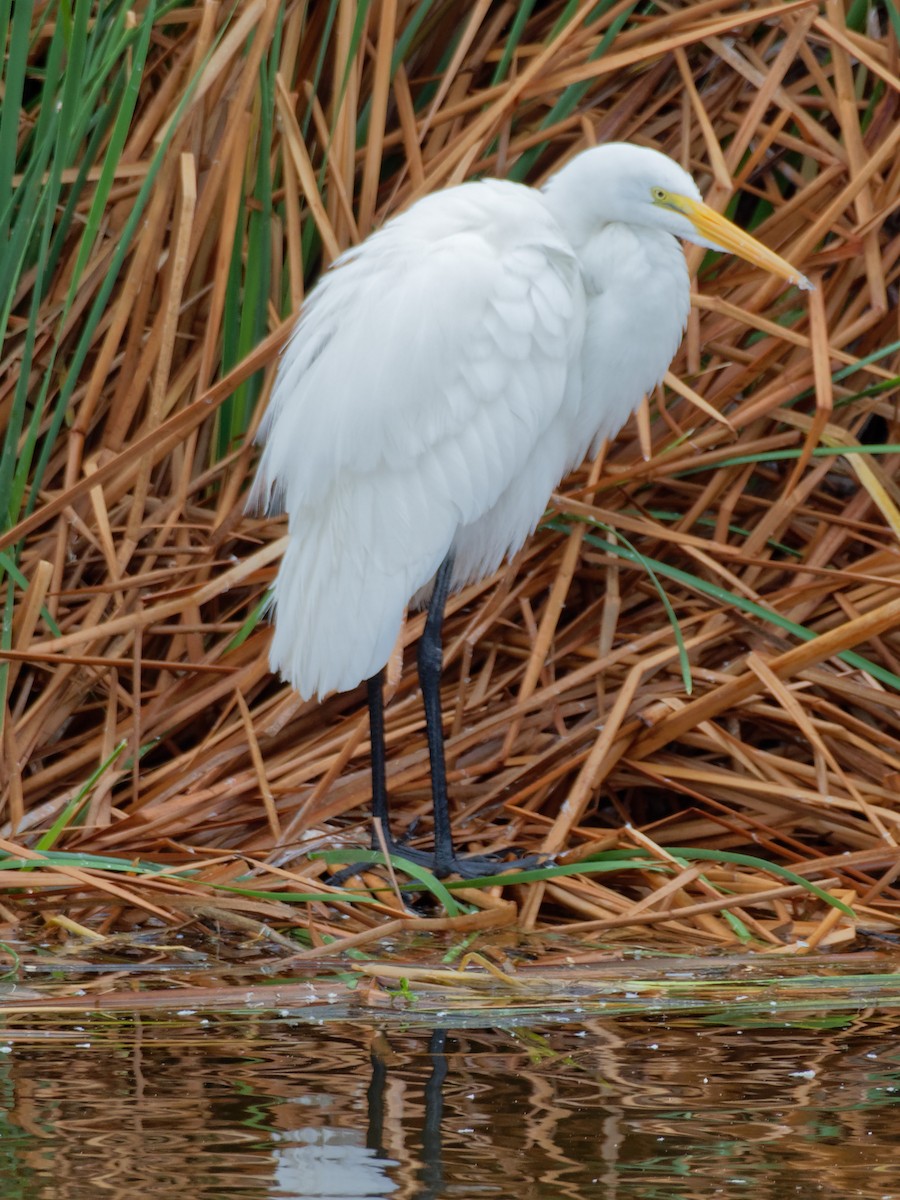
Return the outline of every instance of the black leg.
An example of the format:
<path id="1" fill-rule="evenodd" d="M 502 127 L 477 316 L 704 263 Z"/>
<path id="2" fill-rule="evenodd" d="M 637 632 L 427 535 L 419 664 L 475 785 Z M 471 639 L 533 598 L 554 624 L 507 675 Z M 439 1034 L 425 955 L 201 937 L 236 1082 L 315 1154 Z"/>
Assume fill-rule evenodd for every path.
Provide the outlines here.
<path id="1" fill-rule="evenodd" d="M 422 1187 L 412 1193 L 414 1200 L 436 1200 L 446 1194 L 442 1149 L 443 1087 L 449 1072 L 446 1048 L 447 1030 L 440 1028 L 432 1032 L 428 1043 L 427 1054 L 431 1064 L 431 1073 L 424 1086 L 424 1121 L 421 1140 L 421 1149 L 416 1177 Z M 381 1160 L 387 1159 L 389 1152 L 385 1147 L 385 1109 L 389 1078 L 386 1054 L 390 1053 L 390 1047 L 380 1034 L 374 1044 L 370 1058 L 372 1069 L 371 1079 L 367 1092 L 368 1127 L 366 1145 Z"/>
<path id="2" fill-rule="evenodd" d="M 426 731 L 429 753 L 432 791 L 435 847 L 434 852 L 434 872 L 439 878 L 450 874 L 456 867 L 450 820 L 446 778 L 440 692 L 443 653 L 442 634 L 444 610 L 449 590 L 453 566 L 453 556 L 448 554 L 438 570 L 432 595 L 429 603 L 424 631 L 418 646 L 418 670 L 426 717 Z"/>
<path id="3" fill-rule="evenodd" d="M 367 681 L 370 730 L 372 791 L 372 809 L 373 821 L 372 844 L 373 849 L 378 849 L 380 844 L 377 832 L 379 822 L 385 838 L 390 842 L 389 807 L 386 783 L 386 751 L 384 730 L 383 669 Z"/>
<path id="4" fill-rule="evenodd" d="M 449 591 L 453 565 L 452 555 L 448 555 L 438 570 L 418 651 L 418 670 L 424 704 L 431 773 L 434 826 L 434 852 L 423 851 L 395 841 L 390 827 L 389 802 L 386 781 L 386 752 L 384 726 L 383 670 L 367 681 L 370 730 L 373 822 L 372 849 L 382 849 L 379 827 L 387 850 L 428 867 L 440 878 L 455 873 L 468 878 L 495 874 L 499 864 L 507 869 L 526 868 L 538 865 L 542 861 L 536 856 L 509 860 L 502 856 L 476 856 L 458 859 L 454 850 L 449 812 L 440 697 L 443 653 L 442 636 L 444 609 Z M 333 877 L 332 882 L 341 883 L 359 869 L 348 868 Z"/>
<path id="5" fill-rule="evenodd" d="M 370 1083 L 367 1092 L 368 1128 L 366 1143 L 367 1148 L 374 1150 L 379 1159 L 386 1157 L 384 1146 L 384 1122 L 385 1094 L 387 1079 L 387 1067 L 384 1055 L 377 1050 L 377 1042 L 370 1055 L 370 1060 L 372 1071 Z"/>
<path id="6" fill-rule="evenodd" d="M 445 1051 L 447 1030 L 439 1028 L 433 1031 L 429 1040 L 428 1053 L 432 1061 L 432 1073 L 425 1086 L 424 1095 L 425 1116 L 422 1137 L 422 1165 L 419 1175 L 425 1188 L 416 1195 L 416 1200 L 432 1200 L 445 1194 L 445 1182 L 443 1174 L 442 1133 L 443 1107 L 443 1087 L 449 1071 L 449 1066 Z"/>

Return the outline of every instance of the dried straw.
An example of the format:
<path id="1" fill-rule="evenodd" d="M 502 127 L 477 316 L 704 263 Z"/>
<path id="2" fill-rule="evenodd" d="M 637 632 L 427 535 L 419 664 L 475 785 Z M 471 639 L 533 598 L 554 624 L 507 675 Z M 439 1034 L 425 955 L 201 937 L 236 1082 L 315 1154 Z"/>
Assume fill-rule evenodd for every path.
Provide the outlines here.
<path id="1" fill-rule="evenodd" d="M 87 262 L 74 224 L 35 319 L 34 393 L 59 352 L 48 401 L 59 395 L 84 317 L 99 294 L 141 182 L 159 155 L 155 186 L 87 349 L 37 494 L 0 541 L 17 559 L 3 701 L 4 851 L 36 866 L 1 871 L 16 913 L 60 907 L 92 927 L 208 914 L 301 928 L 314 956 L 330 937 L 356 945 L 415 922 L 388 891 L 371 905 L 350 905 L 306 851 L 367 839 L 368 732 L 362 691 L 303 704 L 266 671 L 268 628 L 253 615 L 275 571 L 284 524 L 242 515 L 255 452 L 241 433 L 258 418 L 293 311 L 314 278 L 342 249 L 425 192 L 485 172 L 540 181 L 584 145 L 617 138 L 655 145 L 689 167 L 707 195 L 818 282 L 809 303 L 735 260 L 701 271 L 687 337 L 666 384 L 599 459 L 563 482 L 550 520 L 509 568 L 450 602 L 444 692 L 456 835 L 464 849 L 516 843 L 578 864 L 592 851 L 635 848 L 644 864 L 602 875 L 568 874 L 495 893 L 464 893 L 478 907 L 441 927 L 526 927 L 627 937 L 659 925 L 692 942 L 823 948 L 900 923 L 900 693 L 900 494 L 893 477 L 900 431 L 895 401 L 900 180 L 896 27 L 851 28 L 840 0 L 745 5 L 732 0 L 659 4 L 651 17 L 627 5 L 436 4 L 416 30 L 411 0 L 283 6 L 248 0 L 225 25 L 227 8 L 196 4 L 172 11 L 152 29 L 140 94 Z M 427 841 L 430 799 L 423 719 L 409 653 L 386 718 L 395 808 Z M 726 858 L 689 862 L 666 847 L 753 852 L 823 885 L 855 909 L 855 921 L 795 885 Z M 7 421 L 32 296 L 25 278 L 15 299 L 0 388 L 0 414 Z M 40 847 L 161 863 L 167 870 L 130 876 L 42 853 Z M 663 591 L 678 621 L 693 690 L 689 693 Z M 60 299 L 77 269 L 77 297 L 60 320 Z M 78 205 L 86 213 L 100 172 L 91 171 Z M 49 29 L 32 43 L 33 66 L 46 51 Z M 262 322 L 240 324 L 240 295 Z M 422 616 L 409 617 L 405 645 L 419 637 Z M 64 814 L 51 845 L 38 839 Z"/>

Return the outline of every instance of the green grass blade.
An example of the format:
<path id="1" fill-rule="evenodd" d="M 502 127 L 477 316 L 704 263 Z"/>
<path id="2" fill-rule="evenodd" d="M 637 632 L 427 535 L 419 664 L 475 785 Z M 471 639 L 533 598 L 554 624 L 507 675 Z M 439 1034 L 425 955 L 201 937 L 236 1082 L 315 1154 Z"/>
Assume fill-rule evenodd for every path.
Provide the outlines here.
<path id="1" fill-rule="evenodd" d="M 0 6 L 0 32 L 5 53 L 2 78 L 3 100 L 0 110 L 0 211 L 5 211 L 14 194 L 13 177 L 16 170 L 19 121 L 22 105 L 31 32 L 31 5 L 4 0 Z"/>
<path id="2" fill-rule="evenodd" d="M 804 641 L 816 640 L 816 633 L 743 596 L 655 559 L 649 559 L 655 572 L 661 576 L 674 580 L 721 603 L 751 614 Z M 900 676 L 853 651 L 839 651 L 836 657 L 849 665 L 866 672 L 895 690 L 900 691 Z M 627 547 L 609 542 L 595 535 L 587 534 L 584 539 L 590 544 L 615 556 L 637 562 Z M 563 520 L 553 519 L 542 523 L 542 527 L 568 534 L 572 527 Z M 581 520 L 595 526 L 599 524 L 589 518 L 569 514 L 567 519 L 571 521 Z"/>
<path id="3" fill-rule="evenodd" d="M 625 870 L 653 870 L 672 871 L 672 865 L 661 861 L 642 848 L 626 848 L 618 850 L 604 851 L 576 862 L 553 865 L 458 881 L 448 881 L 445 886 L 450 890 L 472 887 L 490 886 L 499 883 L 516 885 L 575 875 L 593 875 Z M 767 872 L 803 889 L 850 918 L 856 919 L 855 910 L 803 877 L 778 864 L 753 856 L 730 851 L 708 850 L 665 846 L 666 851 L 682 869 L 692 861 L 726 862 Z M 735 904 L 749 904 L 748 896 L 743 895 L 734 897 Z M 741 930 L 745 930 L 743 923 L 737 922 Z"/>
<path id="4" fill-rule="evenodd" d="M 0 572 L 6 573 L 15 585 L 24 591 L 28 586 L 28 580 L 12 557 L 5 551 L 0 551 Z M 46 606 L 42 606 L 40 611 L 42 619 L 53 636 L 61 636 L 61 630 Z"/>
<path id="5" fill-rule="evenodd" d="M 855 919 L 856 915 L 853 909 L 824 890 L 803 877 L 780 865 L 758 857 L 739 852 L 665 846 L 665 851 L 677 860 L 683 860 L 684 866 L 693 861 L 708 861 L 735 865 L 746 866 L 773 874 L 796 886 L 800 886 L 820 900 L 839 910 L 848 917 Z M 650 862 L 658 862 L 650 852 L 642 849 L 603 852 L 604 856 L 621 854 L 628 857 L 643 856 Z M 743 900 L 748 903 L 748 898 L 744 895 Z"/>
<path id="6" fill-rule="evenodd" d="M 491 81 L 491 86 L 495 86 L 502 82 L 508 75 L 510 65 L 524 33 L 526 25 L 535 5 L 535 0 L 523 0 L 518 5 L 504 45 L 503 53 L 494 71 Z"/>
<path id="7" fill-rule="evenodd" d="M 462 911 L 459 905 L 453 898 L 446 884 L 438 879 L 431 871 L 406 859 L 401 855 L 391 854 L 389 860 L 394 869 L 407 875 L 421 883 L 443 906 L 448 916 L 453 917 L 459 915 Z M 381 851 L 349 848 L 332 851 L 323 851 L 310 856 L 330 864 L 344 864 L 369 863 L 387 866 L 388 858 Z"/>
<path id="8" fill-rule="evenodd" d="M 678 470 L 674 477 L 681 478 L 712 470 L 755 463 L 797 460 L 804 451 L 801 447 L 796 447 L 734 456 L 708 464 Z M 886 455 L 900 453 L 900 444 L 864 444 L 857 446 L 817 446 L 812 449 L 812 457 L 821 458 L 850 456 L 856 454 Z"/>
<path id="9" fill-rule="evenodd" d="M 589 79 L 567 86 L 540 123 L 539 129 L 548 129 L 572 114 L 593 86 L 593 81 Z M 607 53 L 617 36 L 627 23 L 637 5 L 633 3 L 616 16 L 595 48 L 588 57 L 588 61 L 595 61 Z M 507 178 L 523 183 L 529 176 L 535 164 L 545 150 L 548 142 L 540 142 L 519 157 L 507 173 Z M 615 0 L 602 0 L 584 22 L 588 24 L 596 20 L 612 7 Z M 560 29 L 571 17 L 564 15 L 557 24 Z M 573 12 L 578 7 L 572 5 Z"/>
<path id="10" fill-rule="evenodd" d="M 132 66 L 117 111 L 108 148 L 103 156 L 101 172 L 87 216 L 66 304 L 67 309 L 74 299 L 81 278 L 97 239 L 115 177 L 115 172 L 123 151 L 140 92 L 153 26 L 155 4 L 151 3 L 138 27 L 139 35 L 128 51 Z"/>
<path id="11" fill-rule="evenodd" d="M 35 849 L 40 852 L 51 849 L 74 820 L 88 799 L 94 786 L 116 760 L 127 745 L 127 741 L 123 739 L 106 759 L 98 766 L 72 798 L 61 811 L 52 825 L 37 841 Z"/>

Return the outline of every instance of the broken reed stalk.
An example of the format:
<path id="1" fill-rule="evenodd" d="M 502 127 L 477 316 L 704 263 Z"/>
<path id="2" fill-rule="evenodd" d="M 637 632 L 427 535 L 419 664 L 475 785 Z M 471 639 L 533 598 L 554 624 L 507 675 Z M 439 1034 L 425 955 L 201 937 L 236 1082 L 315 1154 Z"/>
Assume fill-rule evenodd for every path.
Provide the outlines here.
<path id="1" fill-rule="evenodd" d="M 750 936 L 762 945 L 842 944 L 853 924 L 800 889 L 745 863 L 700 869 L 668 856 L 667 846 L 756 851 L 806 877 L 831 880 L 865 924 L 897 926 L 900 729 L 897 352 L 892 306 L 898 281 L 897 32 L 891 22 L 854 29 L 838 0 L 748 6 L 729 1 L 659 4 L 651 17 L 622 2 L 521 13 L 477 4 L 435 6 L 420 26 L 413 3 L 281 5 L 249 0 L 229 16 L 198 4 L 135 20 L 114 4 L 108 21 L 78 27 L 68 51 L 46 8 L 26 30 L 18 10 L 6 56 L 6 112 L 15 96 L 15 47 L 30 46 L 29 75 L 90 43 L 94 72 L 137 83 L 135 110 L 112 112 L 93 143 L 63 90 L 60 119 L 71 120 L 71 162 L 39 157 L 56 92 L 22 100 L 18 158 L 0 180 L 59 237 L 52 249 L 31 239 L 21 272 L 7 279 L 10 302 L 0 388 L 10 520 L 0 536 L 7 622 L 1 650 L 5 884 L 15 889 L 25 857 L 30 904 L 76 912 L 90 924 L 203 915 L 302 926 L 313 954 L 331 937 L 368 941 L 399 909 L 388 892 L 362 907 L 327 885 L 307 850 L 366 838 L 368 734 L 361 692 L 306 705 L 268 675 L 260 604 L 279 555 L 283 523 L 242 515 L 255 457 L 250 443 L 292 315 L 312 281 L 346 246 L 427 191 L 485 172 L 538 183 L 586 144 L 617 139 L 655 145 L 691 169 L 709 198 L 820 283 L 811 306 L 740 263 L 687 254 L 699 277 L 685 342 L 665 386 L 610 447 L 562 484 L 552 519 L 509 568 L 450 601 L 444 695 L 458 840 L 486 848 L 507 842 L 559 852 L 563 864 L 638 843 L 648 858 L 610 875 L 562 874 L 496 896 L 468 890 L 482 928 L 508 924 L 514 894 L 519 924 L 577 932 L 662 928 L 716 944 Z M 398 676 L 386 722 L 394 803 L 410 821 L 429 815 L 427 751 L 413 673 Z M 690 694 L 661 589 L 676 614 L 689 665 Z M 135 876 L 114 863 L 139 857 L 156 865 Z M 405 644 L 418 638 L 423 617 L 410 615 Z"/>

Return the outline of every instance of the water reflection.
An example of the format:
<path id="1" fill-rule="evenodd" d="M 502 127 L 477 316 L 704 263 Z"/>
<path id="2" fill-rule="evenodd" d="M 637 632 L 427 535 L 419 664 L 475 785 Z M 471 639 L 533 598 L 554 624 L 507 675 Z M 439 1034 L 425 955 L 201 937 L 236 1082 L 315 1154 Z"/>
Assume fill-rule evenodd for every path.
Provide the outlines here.
<path id="1" fill-rule="evenodd" d="M 580 1023 L 486 1029 L 431 1029 L 356 1023 L 317 1025 L 293 1020 L 184 1015 L 166 1020 L 99 1016 L 74 1024 L 10 1017 L 0 1038 L 0 1196 L 33 1200 L 88 1197 L 191 1196 L 205 1200 L 387 1197 L 540 1200 L 593 1196 L 621 1200 L 809 1196 L 899 1198 L 897 1141 L 900 1095 L 900 1024 L 887 1016 L 808 1024 L 808 1028 L 733 1028 L 682 1019 L 584 1019 Z"/>

